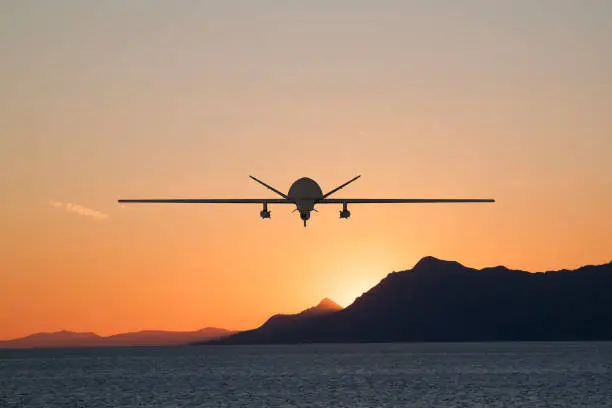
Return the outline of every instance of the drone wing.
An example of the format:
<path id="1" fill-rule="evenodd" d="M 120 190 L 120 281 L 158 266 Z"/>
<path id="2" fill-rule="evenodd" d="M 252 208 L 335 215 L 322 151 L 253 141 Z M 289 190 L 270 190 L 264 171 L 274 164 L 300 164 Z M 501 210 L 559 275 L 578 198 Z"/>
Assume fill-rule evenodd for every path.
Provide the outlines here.
<path id="1" fill-rule="evenodd" d="M 295 204 L 291 201 L 286 199 L 265 199 L 261 198 L 253 199 L 247 198 L 239 199 L 215 199 L 193 198 L 163 198 L 161 199 L 156 198 L 152 199 L 121 199 L 117 201 L 122 204 L 129 203 L 156 203 L 169 204 L 167 203 L 176 204 L 267 204 Z"/>
<path id="2" fill-rule="evenodd" d="M 454 199 L 422 198 L 400 199 L 394 198 L 390 199 L 362 198 L 343 198 L 331 199 L 325 198 L 316 204 L 384 204 L 411 203 L 490 203 L 496 201 L 493 199 Z"/>
<path id="3" fill-rule="evenodd" d="M 156 198 L 152 199 L 121 199 L 117 201 L 120 203 L 155 203 L 190 204 L 296 204 L 288 198 L 289 197 L 275 188 L 252 176 L 249 177 L 282 197 L 281 199 L 263 199 L 258 198 L 254 199 L 247 198 L 241 199 L 214 199 L 192 198 L 164 198 L 160 199 Z"/>
<path id="4" fill-rule="evenodd" d="M 316 204 L 385 204 L 408 203 L 468 203 L 489 202 L 493 202 L 496 200 L 490 199 L 428 199 L 430 198 L 422 199 L 413 198 L 411 199 L 381 199 L 359 198 L 343 198 L 331 199 L 326 197 L 328 197 L 361 177 L 360 175 L 355 177 L 325 194 L 320 198 L 315 200 Z"/>

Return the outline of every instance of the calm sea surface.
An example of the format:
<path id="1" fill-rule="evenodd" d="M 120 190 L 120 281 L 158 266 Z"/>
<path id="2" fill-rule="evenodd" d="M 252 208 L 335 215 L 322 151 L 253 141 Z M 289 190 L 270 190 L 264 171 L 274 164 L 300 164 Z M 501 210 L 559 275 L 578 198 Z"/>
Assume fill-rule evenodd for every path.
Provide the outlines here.
<path id="1" fill-rule="evenodd" d="M 139 348 L 0 351 L 0 407 L 349 407 L 612 407 L 612 343 L 483 343 L 479 344 L 360 344 L 326 345 Z"/>

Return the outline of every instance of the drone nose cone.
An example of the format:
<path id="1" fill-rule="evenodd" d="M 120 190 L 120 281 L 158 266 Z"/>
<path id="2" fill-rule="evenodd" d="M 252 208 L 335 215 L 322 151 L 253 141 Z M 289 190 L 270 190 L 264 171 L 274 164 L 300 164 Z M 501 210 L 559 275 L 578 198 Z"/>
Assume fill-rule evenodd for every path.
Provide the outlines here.
<path id="1" fill-rule="evenodd" d="M 313 180 L 304 176 L 293 183 L 289 190 L 288 195 L 291 199 L 297 200 L 304 199 L 314 199 L 322 196 L 323 193 L 319 185 Z"/>

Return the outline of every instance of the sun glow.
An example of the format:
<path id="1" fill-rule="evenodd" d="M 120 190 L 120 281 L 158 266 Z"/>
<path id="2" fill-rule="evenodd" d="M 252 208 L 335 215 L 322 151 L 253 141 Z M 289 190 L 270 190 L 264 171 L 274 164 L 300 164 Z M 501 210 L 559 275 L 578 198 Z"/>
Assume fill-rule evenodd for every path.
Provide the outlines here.
<path id="1" fill-rule="evenodd" d="M 343 307 L 348 307 L 360 296 L 379 283 L 386 275 L 390 271 L 383 271 L 379 268 L 369 264 L 366 264 L 344 271 L 337 276 L 330 291 L 329 297 Z"/>
<path id="2" fill-rule="evenodd" d="M 345 308 L 351 305 L 356 299 L 375 285 L 379 281 L 374 281 L 370 284 L 359 281 L 360 282 L 353 282 L 348 286 L 344 288 L 339 289 L 337 293 L 334 296 L 330 297 L 340 305 Z"/>
<path id="3" fill-rule="evenodd" d="M 398 255 L 394 247 L 374 240 L 366 239 L 362 241 L 342 241 L 337 248 L 333 248 L 334 253 L 350 253 L 350 256 L 337 259 L 329 264 L 321 292 L 343 307 L 348 307 L 360 296 L 374 287 L 392 271 L 401 269 L 401 265 L 398 265 Z"/>

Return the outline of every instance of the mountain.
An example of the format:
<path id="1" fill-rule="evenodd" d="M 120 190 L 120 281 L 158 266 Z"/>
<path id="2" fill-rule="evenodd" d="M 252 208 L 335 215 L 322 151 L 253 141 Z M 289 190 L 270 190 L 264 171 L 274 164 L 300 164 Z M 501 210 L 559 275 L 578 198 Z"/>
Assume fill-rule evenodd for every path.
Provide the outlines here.
<path id="1" fill-rule="evenodd" d="M 136 332 L 118 334 L 104 338 L 104 346 L 153 346 L 174 345 L 189 344 L 198 341 L 218 339 L 235 333 L 234 332 L 218 328 L 205 328 L 197 331 L 162 331 L 148 330 Z"/>
<path id="2" fill-rule="evenodd" d="M 233 334 L 234 332 L 218 328 L 205 328 L 197 331 L 161 331 L 149 330 L 119 334 L 106 337 L 100 336 L 94 333 L 81 333 L 66 331 L 62 331 L 51 333 L 38 333 L 12 340 L 0 341 L 0 349 L 5 348 L 61 348 L 84 347 L 108 347 L 131 346 L 158 346 L 187 344 L 195 342 L 216 339 Z"/>
<path id="3" fill-rule="evenodd" d="M 12 340 L 0 341 L 0 348 L 30 348 L 47 347 L 51 348 L 60 347 L 84 347 L 97 345 L 102 338 L 97 334 L 89 332 L 83 332 L 60 331 L 53 333 L 37 333 L 24 337 Z"/>
<path id="4" fill-rule="evenodd" d="M 264 343 L 282 335 L 284 333 L 301 327 L 304 323 L 320 317 L 328 316 L 342 310 L 342 307 L 328 298 L 324 298 L 315 306 L 296 314 L 278 314 L 271 317 L 261 326 L 256 329 L 240 332 L 226 338 L 229 340 L 224 344 L 237 344 Z M 212 342 L 222 342 L 224 339 L 217 339 Z M 207 342 L 198 342 L 203 344 Z"/>
<path id="5" fill-rule="evenodd" d="M 252 331 L 239 333 L 211 343 L 218 344 L 348 342 L 485 341 L 612 340 L 612 263 L 596 266 L 585 266 L 572 271 L 566 270 L 535 273 L 513 270 L 500 266 L 479 270 L 463 266 L 457 262 L 424 257 L 410 270 L 391 273 L 347 308 L 333 313 L 295 320 L 271 330 L 264 330 L 266 325 Z"/>
<path id="6" fill-rule="evenodd" d="M 316 305 L 301 312 L 296 314 L 278 314 L 269 318 L 260 328 L 269 328 L 281 325 L 291 324 L 292 322 L 296 322 L 306 318 L 326 315 L 343 309 L 342 307 L 330 299 L 329 298 L 325 298 Z"/>

